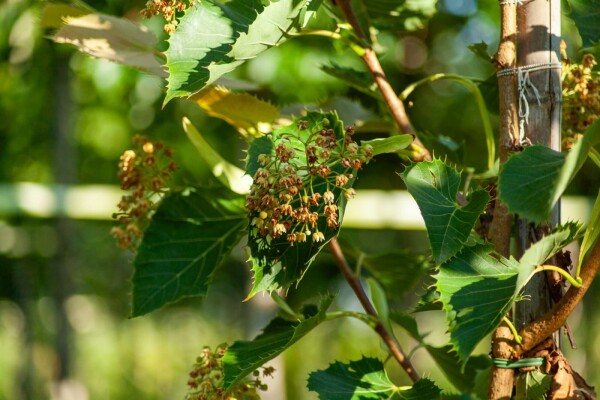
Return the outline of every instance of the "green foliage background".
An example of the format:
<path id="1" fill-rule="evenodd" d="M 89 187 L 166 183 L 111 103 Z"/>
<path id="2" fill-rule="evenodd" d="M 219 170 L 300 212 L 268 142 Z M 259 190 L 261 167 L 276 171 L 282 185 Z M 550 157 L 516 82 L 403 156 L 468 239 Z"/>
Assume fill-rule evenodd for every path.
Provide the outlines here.
<path id="1" fill-rule="evenodd" d="M 38 218 L 9 207 L 19 199 L 0 198 L 0 389 L 0 400 L 47 398 L 50 383 L 67 377 L 84 387 L 91 399 L 164 399 L 183 398 L 188 370 L 201 347 L 255 336 L 276 311 L 261 295 L 247 303 L 241 303 L 250 288 L 250 276 L 240 248 L 216 274 L 205 301 L 188 300 L 146 317 L 129 320 L 131 259 L 112 245 L 109 220 L 71 219 L 62 217 Z M 15 183 L 66 184 L 116 184 L 116 163 L 137 132 L 172 145 L 181 168 L 175 178 L 178 185 L 194 183 L 217 184 L 187 139 L 179 121 L 187 115 L 221 154 L 241 166 L 243 140 L 232 127 L 203 113 L 191 101 L 173 100 L 161 111 L 165 82 L 160 79 L 103 61 L 95 60 L 47 40 L 38 22 L 42 3 L 31 0 L 13 0 L 0 4 L 0 189 L 9 191 Z M 425 76 L 439 72 L 457 73 L 486 80 L 494 70 L 467 50 L 467 45 L 485 40 L 495 50 L 499 17 L 496 2 L 439 1 L 438 11 L 426 29 L 402 34 L 383 33 L 378 37 L 383 66 L 397 91 Z M 321 69 L 334 63 L 347 67 L 363 68 L 355 57 L 322 38 L 304 38 L 274 49 L 245 64 L 233 76 L 261 85 L 260 96 L 296 114 L 306 106 L 337 109 L 346 124 L 380 113 L 374 101 L 359 90 L 347 87 Z M 475 103 L 469 93 L 456 83 L 440 82 L 418 89 L 411 97 L 410 117 L 434 150 L 460 165 L 485 166 L 485 147 Z M 365 354 L 382 356 L 377 338 L 357 321 L 342 321 L 319 326 L 310 335 L 293 347 L 274 365 L 286 388 L 273 388 L 275 398 L 310 399 L 305 384 L 309 371 L 324 370 L 333 359 L 354 360 Z M 359 244 L 376 255 L 401 242 L 414 253 L 427 253 L 425 231 L 354 230 L 343 231 L 342 240 Z M 289 302 L 327 290 L 339 293 L 335 301 L 350 308 L 359 306 L 337 279 L 336 269 L 325 254 L 290 294 Z M 403 189 L 403 181 L 393 172 L 403 169 L 396 156 L 382 156 L 363 171 L 355 188 Z M 590 349 L 600 346 L 595 332 L 600 325 L 600 315 L 593 313 L 593 305 L 600 300 L 597 283 L 570 322 L 576 337 Z M 99 12 L 136 18 L 143 1 L 89 1 Z M 592 366 L 600 364 L 600 355 L 580 350 L 568 355 L 578 370 L 585 370 L 591 384 L 600 384 L 600 373 Z M 434 332 L 427 338 L 436 346 L 445 343 L 443 314 L 432 311 L 419 316 L 421 329 Z M 597 182 L 584 166 L 570 193 L 596 196 Z M 419 370 L 425 371 L 443 387 L 449 387 L 424 350 L 418 350 L 414 359 Z M 581 42 L 566 19 L 564 37 L 574 58 Z M 409 349 L 415 345 L 415 340 L 398 331 L 400 342 Z M 400 385 L 405 377 L 391 367 L 391 379 Z M 158 34 L 161 28 L 159 19 L 146 22 Z M 328 24 L 327 16 L 318 14 L 318 24 Z M 399 300 L 407 307 L 416 298 Z M 415 289 L 423 289 L 428 282 L 420 282 Z M 164 34 L 160 41 L 166 49 Z"/>

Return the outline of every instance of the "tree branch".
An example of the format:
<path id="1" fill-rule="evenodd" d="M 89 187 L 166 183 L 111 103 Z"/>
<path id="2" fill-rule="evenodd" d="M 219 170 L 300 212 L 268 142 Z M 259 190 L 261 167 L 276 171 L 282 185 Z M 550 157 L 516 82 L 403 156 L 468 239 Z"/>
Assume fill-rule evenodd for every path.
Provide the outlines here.
<path id="1" fill-rule="evenodd" d="M 352 271 L 346 259 L 336 238 L 333 238 L 329 243 L 330 250 L 342 274 L 354 292 L 367 314 L 377 319 L 377 323 L 374 329 L 379 335 L 389 349 L 392 355 L 406 372 L 413 382 L 417 382 L 420 378 L 409 359 L 400 346 L 380 320 L 374 307 L 371 303 L 359 280 Z"/>
<path id="2" fill-rule="evenodd" d="M 405 109 L 403 102 L 399 99 L 386 77 L 378 58 L 373 50 L 370 46 L 365 48 L 365 52 L 361 57 L 365 63 L 373 79 L 381 92 L 391 114 L 401 132 L 406 134 L 410 134 L 414 137 L 413 145 L 419 153 L 418 160 L 431 160 L 431 154 L 416 135 Z M 348 22 L 352 27 L 359 38 L 365 42 L 368 42 L 368 38 L 359 23 L 350 0 L 341 0 L 336 2 Z"/>
<path id="3" fill-rule="evenodd" d="M 515 356 L 519 357 L 529 350 L 533 348 L 554 332 L 564 325 L 568 317 L 580 302 L 587 291 L 600 268 L 600 239 L 595 245 L 582 268 L 581 275 L 583 282 L 580 288 L 571 286 L 565 295 L 545 315 L 529 324 L 519 332 L 523 339 L 522 344 L 515 347 Z"/>

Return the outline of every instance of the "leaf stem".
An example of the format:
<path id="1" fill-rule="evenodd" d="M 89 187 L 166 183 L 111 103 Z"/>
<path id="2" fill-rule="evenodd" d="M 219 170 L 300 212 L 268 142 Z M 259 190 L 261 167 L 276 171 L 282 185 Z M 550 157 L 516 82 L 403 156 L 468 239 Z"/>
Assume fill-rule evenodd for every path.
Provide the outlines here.
<path id="1" fill-rule="evenodd" d="M 574 278 L 565 270 L 555 266 L 551 265 L 543 265 L 536 268 L 534 272 L 549 271 L 553 271 L 558 273 L 570 282 L 574 287 L 580 288 L 582 284 L 581 277 L 578 276 Z"/>
<path id="2" fill-rule="evenodd" d="M 406 87 L 399 96 L 400 100 L 404 101 L 418 87 L 424 84 L 433 82 L 442 79 L 449 79 L 461 83 L 468 88 L 468 89 L 474 97 L 482 120 L 488 154 L 488 170 L 493 169 L 495 160 L 495 152 L 496 148 L 494 136 L 489 114 L 485 105 L 485 102 L 478 86 L 473 81 L 473 79 L 454 74 L 438 73 L 420 80 Z"/>
<path id="3" fill-rule="evenodd" d="M 275 291 L 271 292 L 271 297 L 283 313 L 295 320 L 302 320 L 303 316 L 293 311 L 293 310 L 281 296 L 275 292 L 273 292 Z"/>
<path id="4" fill-rule="evenodd" d="M 509 319 L 505 316 L 504 315 L 503 320 L 507 326 L 508 326 L 514 337 L 514 340 L 519 344 L 523 343 L 522 342 L 522 338 L 518 333 L 517 329 L 516 328 Z"/>
<path id="5" fill-rule="evenodd" d="M 330 250 L 339 269 L 368 315 L 374 318 L 377 322 L 374 328 L 388 348 L 393 356 L 410 377 L 413 382 L 417 382 L 420 378 L 419 374 L 415 370 L 410 360 L 406 355 L 400 346 L 383 324 L 379 318 L 375 309 L 368 297 L 357 276 L 354 275 L 346 259 L 335 236 L 329 243 Z"/>
<path id="6" fill-rule="evenodd" d="M 363 322 L 372 328 L 377 327 L 378 319 L 370 315 L 353 311 L 343 310 L 345 311 L 338 311 L 326 313 L 325 321 L 329 321 L 340 318 L 351 317 L 357 319 Z"/>

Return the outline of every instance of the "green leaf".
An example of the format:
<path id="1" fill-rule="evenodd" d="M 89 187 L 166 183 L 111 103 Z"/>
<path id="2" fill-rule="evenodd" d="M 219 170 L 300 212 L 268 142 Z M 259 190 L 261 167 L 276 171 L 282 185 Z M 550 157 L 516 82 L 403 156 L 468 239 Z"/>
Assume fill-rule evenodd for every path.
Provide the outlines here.
<path id="1" fill-rule="evenodd" d="M 271 131 L 273 121 L 279 117 L 279 112 L 278 108 L 267 102 L 247 93 L 234 93 L 222 86 L 210 86 L 193 96 L 191 100 L 195 101 L 209 115 L 223 120 L 235 127 L 242 136 L 249 138 L 261 136 Z"/>
<path id="2" fill-rule="evenodd" d="M 436 0 L 405 0 L 401 1 L 395 0 L 363 0 L 367 11 L 375 27 L 382 29 L 386 29 L 412 31 L 424 28 L 427 22 L 436 12 Z"/>
<path id="3" fill-rule="evenodd" d="M 377 255 L 365 255 L 362 261 L 363 268 L 373 275 L 384 288 L 389 299 L 399 299 L 403 297 L 413 289 L 432 268 L 432 266 L 424 256 L 413 254 L 407 251 L 397 250 L 389 253 Z"/>
<path id="4" fill-rule="evenodd" d="M 51 37 L 55 42 L 73 45 L 80 51 L 93 57 L 109 60 L 133 67 L 162 77 L 167 77 L 161 62 L 160 55 L 154 48 L 157 40 L 153 33 L 143 26 L 135 24 L 127 19 L 101 14 L 88 14 L 77 17 L 66 17 L 63 26 Z"/>
<path id="5" fill-rule="evenodd" d="M 547 260 L 554 255 L 571 242 L 580 238 L 583 234 L 580 224 L 571 222 L 557 227 L 550 233 L 527 249 L 518 262 L 521 264 L 520 271 L 519 281 L 517 285 L 517 290 L 520 290 L 525 284 L 524 279 L 527 279 L 536 267 L 543 264 Z"/>
<path id="6" fill-rule="evenodd" d="M 396 387 L 389 379 L 381 361 L 374 358 L 364 357 L 357 361 L 351 361 L 347 364 L 337 361 L 324 370 L 312 372 L 309 377 L 307 386 L 309 390 L 317 392 L 321 400 L 365 400 L 370 399 L 401 400 L 405 399 L 418 400 L 434 400 L 440 398 L 441 391 L 433 382 L 427 379 L 421 379 L 410 388 Z"/>
<path id="7" fill-rule="evenodd" d="M 390 315 L 391 320 L 403 328 L 412 338 L 421 343 L 424 343 L 424 339 L 427 335 L 420 335 L 416 319 L 412 316 L 404 313 L 403 312 L 393 311 Z"/>
<path id="8" fill-rule="evenodd" d="M 452 345 L 448 345 L 440 347 L 425 345 L 426 349 L 444 374 L 455 387 L 455 388 L 464 393 L 472 393 L 475 388 L 477 375 L 481 372 L 491 367 L 491 362 L 489 357 L 485 355 L 470 356 L 463 369 L 461 360 L 453 349 Z"/>
<path id="9" fill-rule="evenodd" d="M 133 286 L 133 307 L 132 316 L 139 316 L 186 297 L 205 295 L 214 271 L 225 259 L 244 234 L 247 223 L 243 197 L 213 189 L 196 189 L 183 192 L 171 193 L 162 200 L 145 234 L 134 263 Z"/>
<path id="10" fill-rule="evenodd" d="M 228 389 L 259 367 L 280 354 L 307 334 L 318 325 L 325 320 L 326 312 L 333 300 L 333 295 L 322 298 L 318 311 L 315 306 L 305 308 L 304 313 L 306 318 L 302 321 L 290 321 L 279 317 L 272 320 L 260 335 L 251 341 L 236 341 L 228 348 L 223 358 L 224 374 L 224 388 Z"/>
<path id="11" fill-rule="evenodd" d="M 516 394 L 514 398 L 516 400 L 523 400 L 536 399 L 540 400 L 545 399 L 551 388 L 553 379 L 552 375 L 545 374 L 538 370 L 528 371 L 517 376 L 515 386 L 516 384 Z"/>
<path id="12" fill-rule="evenodd" d="M 361 92 L 378 100 L 382 100 L 382 96 L 377 88 L 377 84 L 372 79 L 370 75 L 367 71 L 361 71 L 346 67 L 341 66 L 331 61 L 331 66 L 322 66 L 321 69 L 326 73 L 340 80 L 346 84 Z"/>
<path id="13" fill-rule="evenodd" d="M 514 260 L 508 260 L 492 252 L 493 246 L 486 244 L 471 247 L 467 246 L 455 257 L 441 266 L 436 276 L 437 286 L 449 324 L 450 341 L 464 366 L 477 343 L 496 328 L 514 301 L 519 269 L 519 264 Z"/>
<path id="14" fill-rule="evenodd" d="M 367 141 L 361 141 L 361 148 L 370 145 L 373 149 L 373 155 L 376 155 L 388 153 L 395 153 L 408 147 L 412 143 L 414 139 L 412 135 L 406 134 L 401 135 L 397 135 L 391 136 L 387 138 L 380 138 Z"/>
<path id="15" fill-rule="evenodd" d="M 451 383 L 459 390 L 464 393 L 471 393 L 475 387 L 478 372 L 490 368 L 491 364 L 489 357 L 481 355 L 477 356 L 473 356 L 469 358 L 463 371 L 461 361 L 451 345 L 438 347 L 427 344 L 424 340 L 426 335 L 421 335 L 418 330 L 417 323 L 414 317 L 400 312 L 392 312 L 391 319 L 409 333 L 413 339 L 421 343 Z"/>
<path id="16" fill-rule="evenodd" d="M 426 292 L 421 295 L 419 300 L 417 304 L 412 311 L 414 313 L 418 312 L 431 311 L 438 311 L 444 309 L 440 300 L 440 295 L 436 287 L 429 287 Z"/>
<path id="17" fill-rule="evenodd" d="M 478 190 L 472 193 L 469 199 L 469 203 L 463 206 L 458 204 L 457 197 L 461 180 L 460 174 L 454 169 L 448 166 L 440 160 L 436 160 L 429 162 L 425 161 L 408 166 L 402 175 L 408 190 L 415 199 L 421 211 L 427 230 L 430 243 L 436 264 L 440 265 L 453 256 L 462 248 L 479 216 L 483 211 L 489 199 L 488 193 L 484 190 Z"/>
<path id="18" fill-rule="evenodd" d="M 89 14 L 93 11 L 82 7 L 64 3 L 47 3 L 42 10 L 40 20 L 40 24 L 42 28 L 54 28 L 58 29 L 66 24 L 65 18 L 70 17 L 78 17 Z"/>
<path id="19" fill-rule="evenodd" d="M 369 289 L 371 300 L 376 311 L 379 319 L 383 324 L 388 331 L 393 335 L 393 329 L 391 328 L 390 315 L 390 310 L 385 290 L 379 283 L 379 282 L 371 277 L 367 278 L 367 282 Z"/>
<path id="20" fill-rule="evenodd" d="M 592 248 L 600 235 L 600 190 L 599 193 L 594 204 L 591 217 L 589 222 L 588 222 L 584 237 L 581 245 L 578 263 L 580 267 L 583 263 L 585 257 Z"/>
<path id="21" fill-rule="evenodd" d="M 488 63 L 492 61 L 493 59 L 488 52 L 488 44 L 483 41 L 479 42 L 481 43 L 474 43 L 466 47 L 472 52 L 479 58 L 483 60 L 488 62 Z"/>
<path id="22" fill-rule="evenodd" d="M 595 42 L 600 41 L 600 0 L 568 0 L 571 10 L 569 17 L 573 19 L 578 29 L 582 39 L 584 47 L 591 46 Z"/>
<path id="23" fill-rule="evenodd" d="M 256 227 L 252 227 L 249 231 L 248 246 L 250 250 L 252 267 L 254 274 L 254 285 L 250 293 L 249 298 L 261 291 L 270 291 L 282 287 L 286 288 L 293 283 L 299 281 L 321 250 L 337 233 L 339 229 L 329 228 L 326 223 L 324 218 L 319 218 L 317 223 L 318 231 L 324 234 L 324 241 L 318 242 L 311 240 L 304 242 L 290 243 L 284 235 L 274 238 L 266 238 L 259 233 Z M 291 125 L 277 129 L 267 137 L 259 138 L 252 141 L 248 153 L 247 173 L 254 175 L 260 166 L 257 161 L 260 154 L 268 154 L 275 160 L 274 151 L 275 147 L 280 143 L 292 146 L 295 150 L 294 162 L 300 165 L 307 165 L 304 144 L 313 133 L 322 129 L 325 120 L 329 121 L 329 128 L 334 130 L 337 139 L 342 141 L 345 136 L 343 124 L 335 113 L 324 113 L 310 112 L 306 116 L 295 119 Z M 346 200 L 341 189 L 328 184 L 325 179 L 315 174 L 312 183 L 312 192 L 322 194 L 329 188 L 334 194 L 337 204 L 339 216 L 337 220 L 341 223 L 346 204 Z M 337 164 L 332 170 L 339 173 L 346 172 L 341 165 Z M 300 200 L 296 197 L 291 203 L 294 209 L 300 207 Z M 313 207 L 315 212 L 323 216 L 323 203 L 318 207 Z M 301 120 L 307 124 L 307 129 L 299 129 L 298 124 Z M 352 181 L 346 187 L 351 187 Z"/>
<path id="24" fill-rule="evenodd" d="M 281 0 L 264 5 L 260 0 L 234 0 L 224 4 L 208 0 L 203 0 L 187 10 L 180 20 L 177 31 L 172 34 L 169 40 L 170 45 L 166 53 L 169 75 L 165 104 L 175 97 L 188 96 L 201 90 L 221 76 L 229 72 L 268 49 L 284 42 L 290 34 L 297 31 L 300 25 L 300 14 L 310 0 Z"/>
<path id="25" fill-rule="evenodd" d="M 499 177 L 499 195 L 507 205 L 510 212 L 518 214 L 523 218 L 538 223 L 545 221 L 549 216 L 552 209 L 568 185 L 584 163 L 592 147 L 600 143 L 600 118 L 587 128 L 582 138 L 578 141 L 567 155 L 542 146 L 530 146 L 525 148 L 523 152 L 513 154 L 504 165 Z"/>
<path id="26" fill-rule="evenodd" d="M 193 125 L 190 120 L 185 117 L 183 119 L 183 127 L 188 137 L 200 155 L 203 160 L 207 163 L 215 177 L 228 188 L 234 192 L 240 194 L 245 194 L 249 193 L 250 186 L 252 183 L 252 178 L 245 173 L 245 171 L 230 163 L 226 160 L 222 158 L 220 154 L 214 150 Z"/>

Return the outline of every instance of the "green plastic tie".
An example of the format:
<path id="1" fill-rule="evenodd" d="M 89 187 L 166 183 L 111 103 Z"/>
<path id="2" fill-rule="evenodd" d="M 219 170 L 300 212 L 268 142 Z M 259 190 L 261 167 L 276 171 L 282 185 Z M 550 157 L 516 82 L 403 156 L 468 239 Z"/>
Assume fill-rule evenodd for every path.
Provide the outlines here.
<path id="1" fill-rule="evenodd" d="M 526 367 L 530 367 L 543 366 L 545 362 L 545 358 L 539 357 L 534 358 L 525 358 L 517 360 L 502 359 L 492 358 L 493 365 L 498 368 L 511 369 L 516 369 Z"/>

